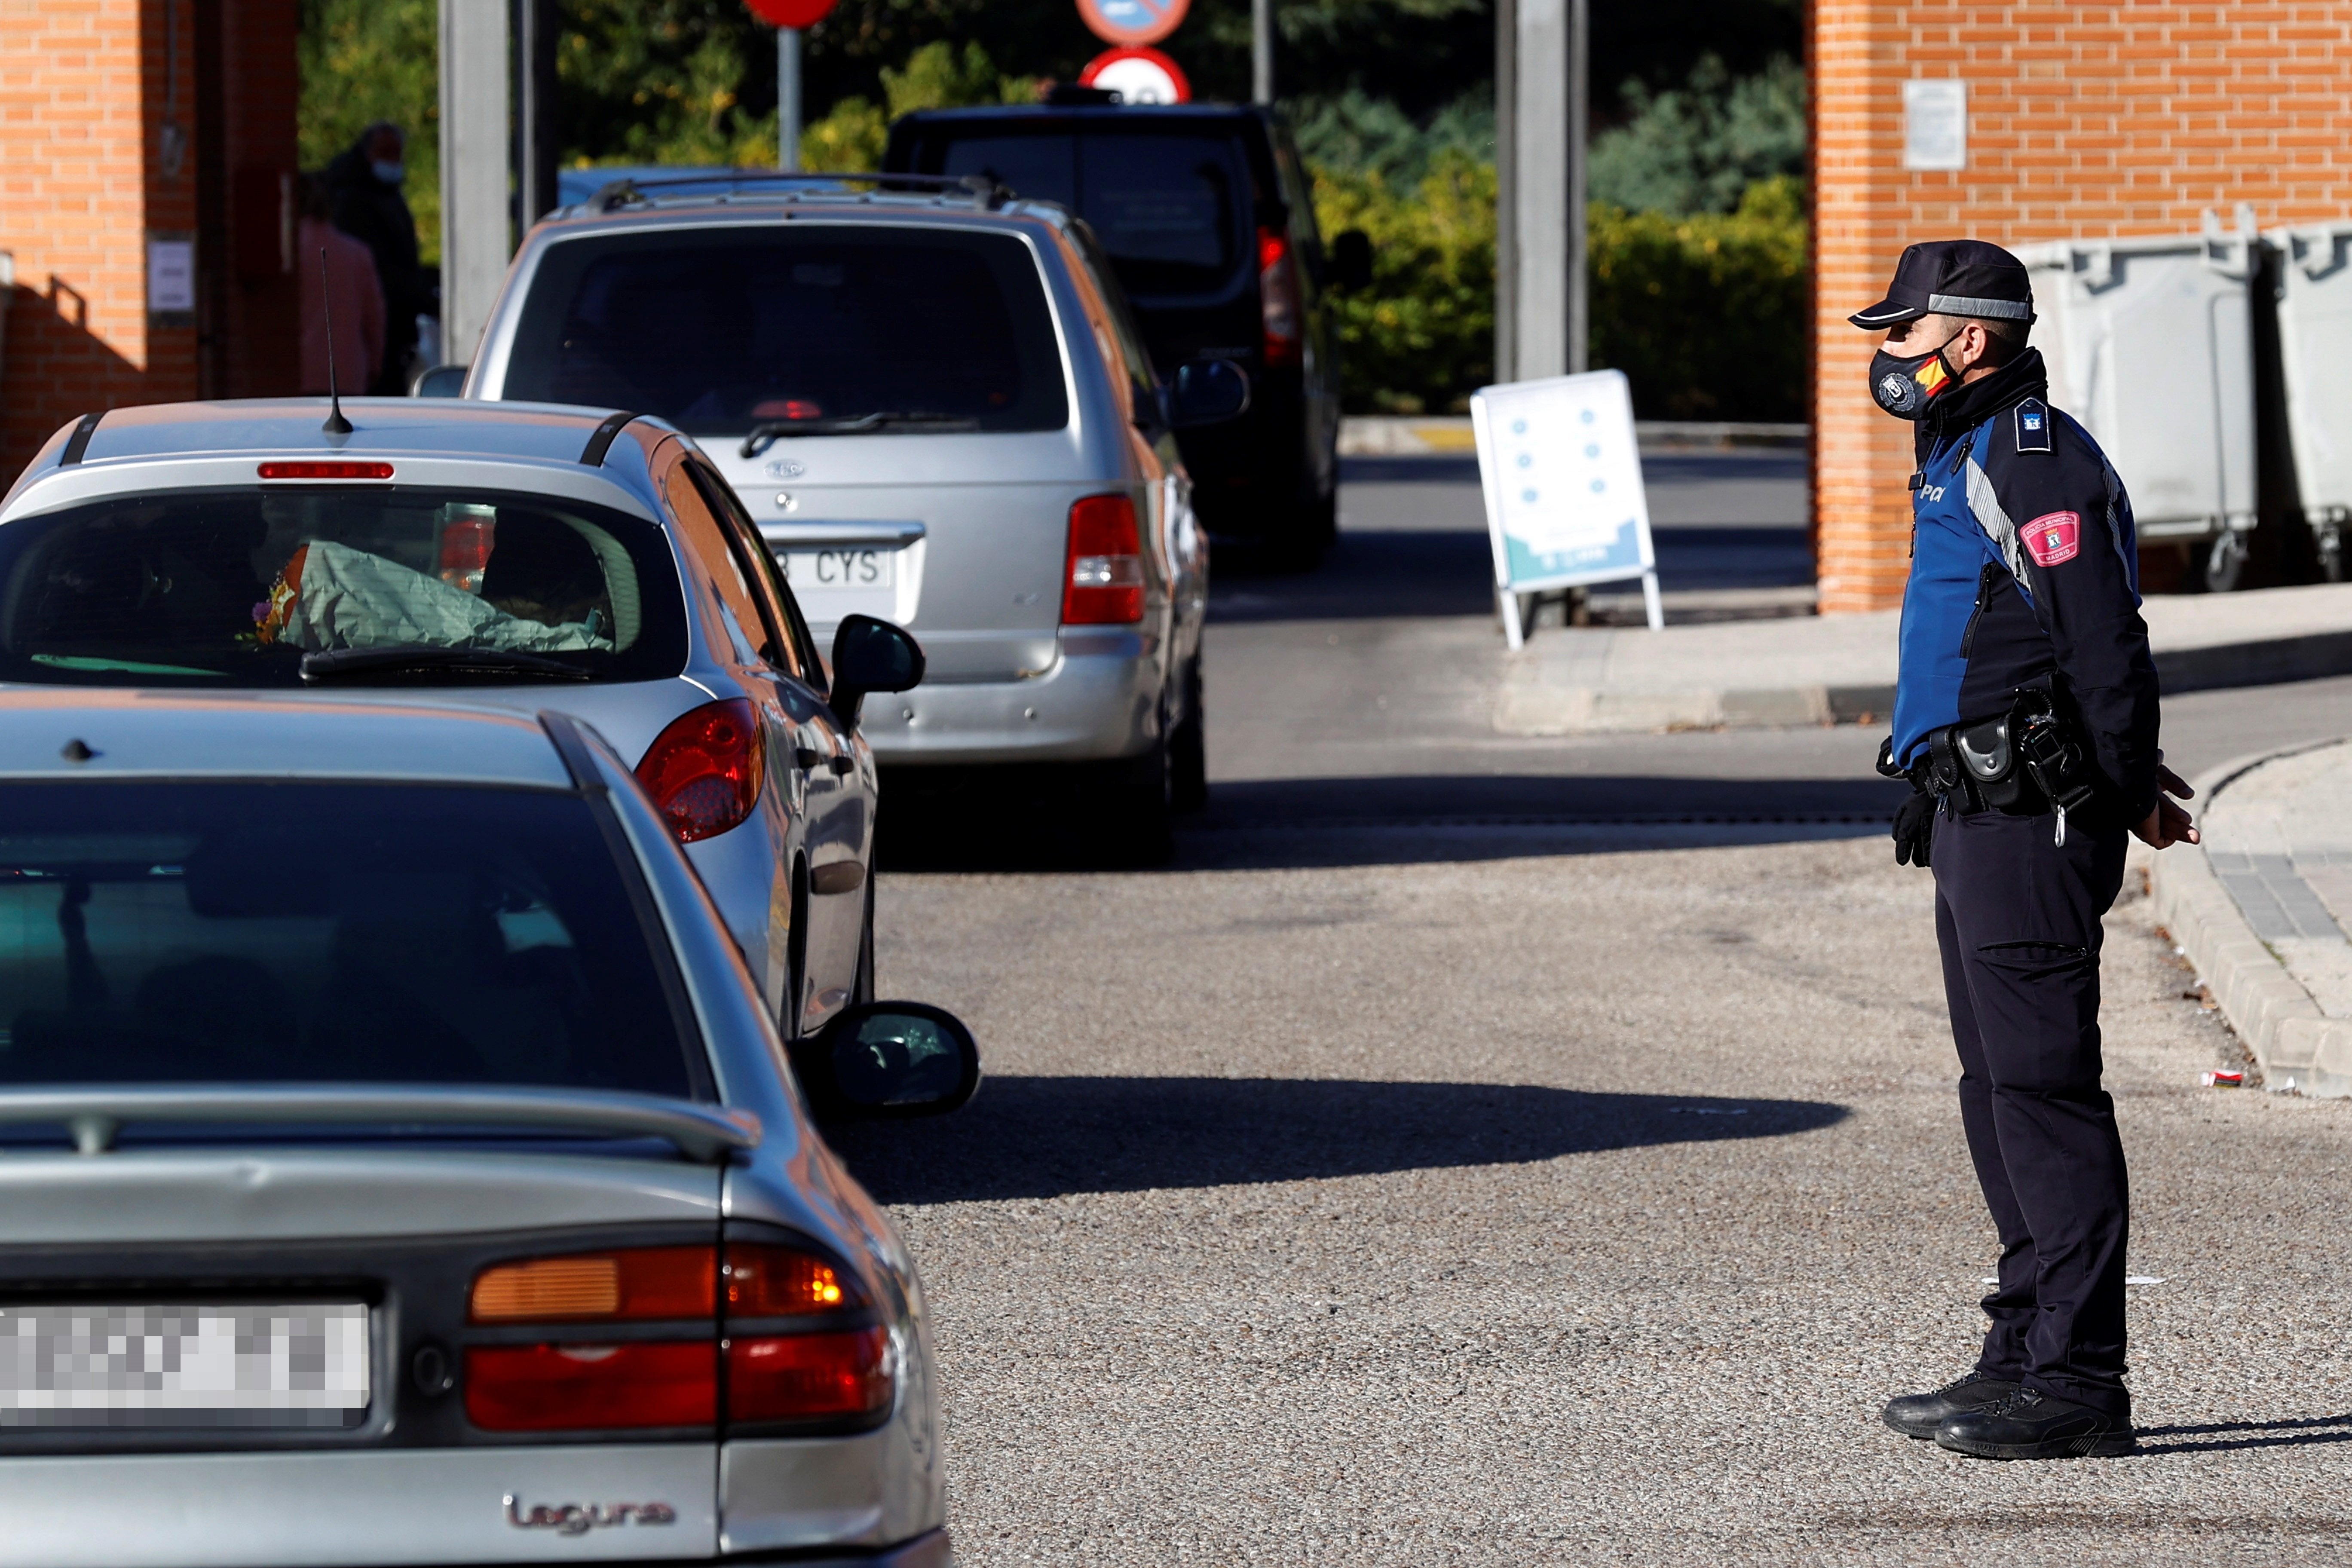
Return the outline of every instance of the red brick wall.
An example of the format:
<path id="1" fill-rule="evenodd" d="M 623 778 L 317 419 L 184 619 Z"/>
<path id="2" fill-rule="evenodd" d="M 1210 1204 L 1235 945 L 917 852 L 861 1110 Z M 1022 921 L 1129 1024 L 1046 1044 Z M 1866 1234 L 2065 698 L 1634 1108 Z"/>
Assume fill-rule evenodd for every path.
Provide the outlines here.
<path id="1" fill-rule="evenodd" d="M 230 283 L 222 323 L 226 374 L 218 388 L 203 387 L 195 326 L 151 326 L 146 308 L 146 237 L 151 230 L 192 234 L 199 227 L 198 26 L 216 27 L 223 67 L 224 163 L 294 164 L 295 0 L 0 0 L 0 247 L 14 252 L 16 273 L 0 364 L 0 484 L 7 481 L 58 426 L 91 409 L 193 397 L 204 389 L 236 395 L 289 389 L 295 372 L 290 350 L 283 346 L 292 318 L 292 279 Z M 177 97 L 173 111 L 188 142 L 176 175 L 164 173 L 160 155 L 167 99 Z M 177 7 L 177 50 L 167 50 L 167 3 Z M 176 56 L 176 96 L 166 78 L 167 54 Z M 228 266 L 229 258 L 199 255 L 200 267 Z"/>
<path id="2" fill-rule="evenodd" d="M 1814 184 L 1816 521 L 1823 613 L 1869 610 L 1898 605 L 1907 567 L 1909 428 L 1875 411 L 1864 375 L 1876 340 L 1850 327 L 1843 317 L 1878 298 L 1902 248 L 1919 239 L 1966 237 L 2009 244 L 2054 238 L 2196 231 L 2202 210 L 2251 202 L 2263 226 L 2352 216 L 2352 0 L 2299 4 L 1899 4 L 1813 0 L 1811 42 Z M 1957 174 L 1904 169 L 1902 83 L 1912 77 L 1960 77 L 1968 86 L 1969 166 Z"/>

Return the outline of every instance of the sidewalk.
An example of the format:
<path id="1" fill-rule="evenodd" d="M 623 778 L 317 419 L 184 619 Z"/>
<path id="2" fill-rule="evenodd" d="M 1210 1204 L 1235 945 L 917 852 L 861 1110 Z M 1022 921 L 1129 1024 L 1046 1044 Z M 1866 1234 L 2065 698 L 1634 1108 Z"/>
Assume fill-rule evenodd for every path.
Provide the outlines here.
<path id="1" fill-rule="evenodd" d="M 1523 651 L 1507 658 L 1495 709 L 1495 727 L 1507 735 L 1553 735 L 1577 732 L 1882 721 L 1891 710 L 1897 659 L 1898 610 L 1858 616 L 1803 616 L 1647 628 L 1547 628 L 1534 633 Z M 2143 606 L 2165 692 L 2273 683 L 2352 672 L 2352 584 L 2267 589 L 2224 595 L 2150 596 Z"/>
<path id="2" fill-rule="evenodd" d="M 2352 738 L 2229 763 L 2197 781 L 2202 847 L 2178 847 L 2152 858 L 2150 877 L 2156 913 L 2259 1061 L 2267 1088 L 2334 1097 L 2352 1096 Z"/>

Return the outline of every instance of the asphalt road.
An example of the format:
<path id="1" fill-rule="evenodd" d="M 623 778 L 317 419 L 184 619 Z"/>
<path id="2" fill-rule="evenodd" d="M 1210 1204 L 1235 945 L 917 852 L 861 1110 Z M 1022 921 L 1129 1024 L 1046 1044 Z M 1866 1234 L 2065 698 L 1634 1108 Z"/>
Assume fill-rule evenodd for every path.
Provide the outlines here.
<path id="1" fill-rule="evenodd" d="M 930 1286 L 945 1390 L 953 1528 L 965 1563 L 2307 1563 L 2352 1531 L 2344 1472 L 2352 1403 L 2335 1228 L 2352 1198 L 2352 1105 L 2198 1089 L 2195 1075 L 2237 1050 L 2148 924 L 2137 878 L 2108 925 L 2106 1052 L 2135 1176 L 2133 1380 L 2146 1450 L 2131 1459 L 2006 1466 L 1965 1460 L 1883 1430 L 1878 1405 L 1964 1369 L 1994 1247 L 1958 1135 L 1926 877 L 1891 863 L 1868 763 L 1876 732 L 1845 729 L 1505 741 L 1448 704 L 1448 664 L 1488 653 L 1491 626 L 1419 557 L 1379 554 L 1377 517 L 1436 516 L 1460 485 L 1411 477 L 1350 485 L 1348 536 L 1323 574 L 1231 583 L 1210 635 L 1213 800 L 1167 872 L 893 868 L 880 880 L 882 988 L 951 1005 L 979 1030 L 992 1079 L 957 1118 L 844 1135 L 844 1152 L 904 1224 Z M 2184 773 L 2265 744 L 2352 730 L 2352 681 L 2190 696 L 2167 706 L 2167 746 Z M 1350 572 L 1379 614 L 1321 613 Z"/>

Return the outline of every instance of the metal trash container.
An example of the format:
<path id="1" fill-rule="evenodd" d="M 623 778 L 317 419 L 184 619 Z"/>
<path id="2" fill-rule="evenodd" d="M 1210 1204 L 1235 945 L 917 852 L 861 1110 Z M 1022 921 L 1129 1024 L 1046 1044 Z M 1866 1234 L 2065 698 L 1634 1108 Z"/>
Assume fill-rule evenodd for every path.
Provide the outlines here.
<path id="1" fill-rule="evenodd" d="M 2344 367 L 2352 361 L 2352 222 L 2274 230 L 2264 237 L 2280 255 L 2277 303 L 2289 439 L 2302 514 L 2312 530 L 2319 571 L 2329 583 L 2346 580 L 2345 533 L 2352 520 L 2352 387 Z"/>
<path id="2" fill-rule="evenodd" d="M 2217 214 L 2207 211 L 2202 234 L 2056 241 L 2016 249 L 2032 274 L 2038 320 L 2033 338 L 2050 365 L 2053 401 L 2081 422 L 2103 447 L 2129 490 L 2141 544 L 2185 542 L 2199 544 L 2205 586 L 2219 592 L 2236 587 L 2248 554 L 2246 537 L 2256 522 L 2255 383 L 2249 285 L 2258 260 L 2252 207 L 2240 206 L 2236 232 L 2224 232 Z"/>

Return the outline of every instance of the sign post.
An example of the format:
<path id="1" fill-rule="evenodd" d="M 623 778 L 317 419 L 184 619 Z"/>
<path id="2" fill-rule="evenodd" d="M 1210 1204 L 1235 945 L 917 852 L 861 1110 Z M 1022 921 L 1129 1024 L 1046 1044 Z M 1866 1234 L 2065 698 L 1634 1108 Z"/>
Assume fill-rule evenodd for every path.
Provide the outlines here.
<path id="1" fill-rule="evenodd" d="M 1493 551 L 1496 602 L 1508 647 L 1516 651 L 1525 641 L 1517 596 L 1528 592 L 1640 577 L 1651 630 L 1663 629 L 1663 612 L 1627 379 L 1613 370 L 1485 387 L 1473 396 L 1471 409 Z"/>
<path id="2" fill-rule="evenodd" d="M 746 0 L 747 6 L 758 18 L 777 27 L 779 123 L 778 146 L 780 169 L 786 173 L 798 172 L 800 134 L 804 116 L 802 62 L 803 32 L 828 15 L 838 0 Z"/>

